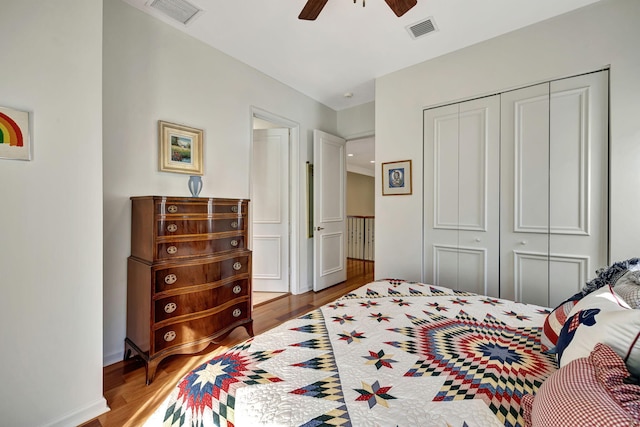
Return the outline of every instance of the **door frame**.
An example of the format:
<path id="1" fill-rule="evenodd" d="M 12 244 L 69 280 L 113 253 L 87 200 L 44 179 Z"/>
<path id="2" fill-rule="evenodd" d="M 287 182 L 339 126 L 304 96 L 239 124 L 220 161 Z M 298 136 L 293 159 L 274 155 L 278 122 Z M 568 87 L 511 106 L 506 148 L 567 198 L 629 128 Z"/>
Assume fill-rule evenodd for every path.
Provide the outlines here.
<path id="1" fill-rule="evenodd" d="M 289 140 L 289 234 L 289 257 L 288 261 L 289 275 L 289 293 L 300 294 L 300 267 L 299 208 L 300 204 L 299 195 L 300 170 L 299 165 L 299 139 L 300 127 L 298 123 L 255 106 L 250 106 L 250 119 L 249 182 L 249 196 L 251 200 L 253 193 L 253 183 L 251 177 L 253 165 L 253 123 L 255 118 L 270 122 L 284 128 L 288 128 L 290 133 Z M 249 224 L 249 238 L 250 250 L 253 246 L 253 227 L 251 219 Z"/>

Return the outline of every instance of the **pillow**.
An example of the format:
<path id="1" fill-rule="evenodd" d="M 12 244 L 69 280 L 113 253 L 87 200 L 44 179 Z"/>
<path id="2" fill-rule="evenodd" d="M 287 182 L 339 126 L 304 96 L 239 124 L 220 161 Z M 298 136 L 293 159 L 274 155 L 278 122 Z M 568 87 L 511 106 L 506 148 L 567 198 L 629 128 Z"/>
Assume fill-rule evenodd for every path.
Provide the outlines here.
<path id="1" fill-rule="evenodd" d="M 540 339 L 542 352 L 555 352 L 555 347 L 560 333 L 571 310 L 579 301 L 570 299 L 561 304 L 552 311 L 545 319 L 542 330 Z"/>
<path id="2" fill-rule="evenodd" d="M 636 376 L 640 376 L 640 310 L 633 310 L 614 292 L 611 286 L 606 286 L 582 298 L 572 309 L 560 333 L 556 346 L 556 351 L 559 366 L 562 367 L 574 360 L 582 357 L 587 357 L 599 342 L 609 345 L 626 363 L 630 372 Z"/>
<path id="3" fill-rule="evenodd" d="M 597 344 L 589 357 L 576 359 L 552 374 L 544 381 L 535 396 L 528 394 L 522 397 L 522 413 L 526 426 L 537 427 L 557 427 L 570 425 L 576 427 L 609 426 L 617 427 L 638 425 L 640 421 L 640 385 L 625 384 L 624 380 L 629 374 L 622 359 L 609 347 L 603 344 Z"/>
<path id="4" fill-rule="evenodd" d="M 607 267 L 601 268 L 596 271 L 596 277 L 584 285 L 582 292 L 584 296 L 606 285 L 615 285 L 618 279 L 628 271 L 635 271 L 640 270 L 640 258 L 632 258 L 627 260 L 616 262 Z"/>
<path id="5" fill-rule="evenodd" d="M 615 283 L 614 291 L 632 308 L 636 309 L 640 308 L 640 271 L 628 271 Z"/>

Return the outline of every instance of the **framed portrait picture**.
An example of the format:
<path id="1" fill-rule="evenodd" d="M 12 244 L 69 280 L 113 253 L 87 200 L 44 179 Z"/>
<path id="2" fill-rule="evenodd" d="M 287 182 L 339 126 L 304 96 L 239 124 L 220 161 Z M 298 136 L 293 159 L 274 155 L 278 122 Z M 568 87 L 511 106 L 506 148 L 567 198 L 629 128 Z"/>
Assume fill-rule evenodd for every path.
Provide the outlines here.
<path id="1" fill-rule="evenodd" d="M 159 167 L 160 171 L 182 173 L 192 175 L 203 175 L 203 130 L 189 127 L 164 121 L 159 121 Z"/>
<path id="2" fill-rule="evenodd" d="M 0 158 L 19 160 L 31 160 L 31 145 L 29 129 L 30 127 L 30 116 L 29 112 L 17 110 L 6 107 L 0 107 Z"/>
<path id="3" fill-rule="evenodd" d="M 408 195 L 412 194 L 412 183 L 411 160 L 399 161 L 382 163 L 382 192 L 384 196 L 391 195 Z"/>

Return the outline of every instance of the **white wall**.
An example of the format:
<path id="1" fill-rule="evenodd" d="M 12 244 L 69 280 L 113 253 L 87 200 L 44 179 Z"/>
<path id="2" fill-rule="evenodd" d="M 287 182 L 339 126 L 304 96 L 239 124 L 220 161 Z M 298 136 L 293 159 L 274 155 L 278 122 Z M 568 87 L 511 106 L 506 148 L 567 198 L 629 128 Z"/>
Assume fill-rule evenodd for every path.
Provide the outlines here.
<path id="1" fill-rule="evenodd" d="M 347 140 L 360 138 L 366 136 L 372 136 L 375 132 L 375 101 L 344 109 L 339 111 L 337 117 L 337 124 L 339 136 Z"/>
<path id="2" fill-rule="evenodd" d="M 347 174 L 347 215 L 352 216 L 375 216 L 375 177 L 349 172 Z"/>
<path id="3" fill-rule="evenodd" d="M 77 425 L 107 410 L 102 394 L 102 120 L 101 112 L 102 34 L 102 0 L 3 0 L 0 15 L 0 50 L 2 54 L 0 73 L 0 105 L 32 111 L 34 159 L 29 162 L 0 159 L 0 285 L 3 303 L 0 313 L 0 424 L 6 426 Z"/>
<path id="4" fill-rule="evenodd" d="M 244 198 L 249 197 L 251 118 L 251 105 L 300 124 L 300 164 L 297 172 L 302 181 L 306 177 L 305 162 L 312 159 L 311 132 L 315 128 L 336 134 L 336 112 L 242 63 L 206 45 L 151 17 L 119 0 L 105 0 L 104 17 L 104 237 L 104 344 L 105 364 L 113 363 L 122 357 L 126 320 L 126 260 L 130 253 L 130 195 L 163 195 L 188 196 L 187 175 L 158 172 L 157 121 L 161 119 L 205 129 L 205 171 L 201 196 Z M 299 207 L 299 278 L 293 278 L 300 292 L 311 288 L 311 240 L 306 238 L 306 206 L 302 202 Z M 297 200 L 306 200 L 304 180 Z"/>
<path id="5" fill-rule="evenodd" d="M 413 159 L 413 196 L 376 198 L 376 277 L 401 277 L 412 280 L 421 280 L 422 239 L 422 112 L 425 107 L 498 92 L 528 84 L 595 70 L 610 65 L 610 116 L 611 165 L 610 176 L 610 219 L 611 261 L 639 256 L 640 224 L 637 218 L 640 206 L 637 190 L 640 186 L 640 125 L 640 50 L 637 43 L 640 38 L 640 0 L 603 0 L 593 5 L 382 77 L 376 83 L 376 161 L 381 162 L 403 159 Z M 376 178 L 376 186 L 380 185 L 379 174 Z"/>

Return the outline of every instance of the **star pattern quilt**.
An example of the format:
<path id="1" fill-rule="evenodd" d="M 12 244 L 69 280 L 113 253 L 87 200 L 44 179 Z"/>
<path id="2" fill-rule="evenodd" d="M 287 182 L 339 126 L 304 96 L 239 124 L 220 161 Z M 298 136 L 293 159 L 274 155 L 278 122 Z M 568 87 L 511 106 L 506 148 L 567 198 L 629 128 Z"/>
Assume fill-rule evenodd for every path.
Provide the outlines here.
<path id="1" fill-rule="evenodd" d="M 519 405 L 524 394 L 536 392 L 541 383 L 556 369 L 555 358 L 540 351 L 540 330 L 549 309 L 418 283 L 399 280 L 383 280 L 368 284 L 327 305 L 246 341 L 215 357 L 187 374 L 145 425 L 150 426 L 439 426 L 524 426 Z"/>

